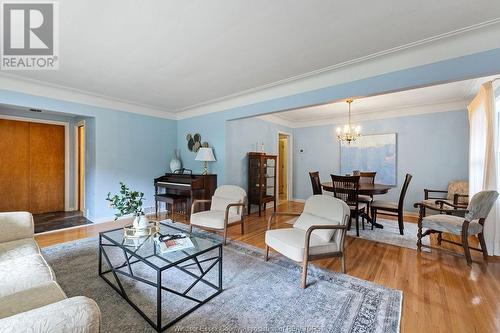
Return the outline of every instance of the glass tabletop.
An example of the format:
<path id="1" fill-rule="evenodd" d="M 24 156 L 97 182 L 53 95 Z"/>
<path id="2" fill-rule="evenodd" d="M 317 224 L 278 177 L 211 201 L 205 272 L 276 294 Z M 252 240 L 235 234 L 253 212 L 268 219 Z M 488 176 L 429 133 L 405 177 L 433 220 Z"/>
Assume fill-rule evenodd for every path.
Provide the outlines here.
<path id="1" fill-rule="evenodd" d="M 170 267 L 199 255 L 204 252 L 208 252 L 222 245 L 221 242 L 207 238 L 193 235 L 182 229 L 162 223 L 160 223 L 160 233 L 163 235 L 181 233 L 187 234 L 194 246 L 189 248 L 165 253 L 161 253 L 158 245 L 153 236 L 147 236 L 133 239 L 124 237 L 124 232 L 123 228 L 113 230 L 100 233 L 103 240 L 103 244 L 107 244 L 106 240 L 126 251 L 131 261 L 138 259 L 156 267 L 156 268 L 163 269 Z"/>

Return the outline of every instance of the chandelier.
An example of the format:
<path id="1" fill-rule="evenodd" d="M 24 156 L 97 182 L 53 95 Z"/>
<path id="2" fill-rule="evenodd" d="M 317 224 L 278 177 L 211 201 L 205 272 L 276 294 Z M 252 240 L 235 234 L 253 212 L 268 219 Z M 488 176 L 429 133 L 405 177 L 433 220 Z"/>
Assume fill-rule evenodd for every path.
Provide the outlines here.
<path id="1" fill-rule="evenodd" d="M 336 131 L 337 133 L 337 140 L 340 142 L 346 142 L 349 144 L 353 141 L 354 141 L 361 136 L 360 132 L 362 127 L 358 126 L 353 126 L 351 123 L 351 104 L 354 100 L 350 99 L 346 101 L 348 103 L 349 107 L 349 111 L 348 124 L 347 124 L 342 127 L 337 127 Z"/>

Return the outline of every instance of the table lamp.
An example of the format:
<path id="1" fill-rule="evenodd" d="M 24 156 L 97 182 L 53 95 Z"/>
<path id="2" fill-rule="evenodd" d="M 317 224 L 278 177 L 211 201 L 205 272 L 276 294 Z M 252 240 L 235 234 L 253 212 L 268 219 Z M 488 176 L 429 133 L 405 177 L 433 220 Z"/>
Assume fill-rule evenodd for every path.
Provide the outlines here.
<path id="1" fill-rule="evenodd" d="M 204 166 L 203 175 L 209 174 L 208 173 L 208 162 L 216 161 L 215 157 L 213 153 L 213 149 L 208 147 L 208 148 L 203 147 L 198 150 L 195 160 L 198 161 L 202 161 L 204 162 Z"/>

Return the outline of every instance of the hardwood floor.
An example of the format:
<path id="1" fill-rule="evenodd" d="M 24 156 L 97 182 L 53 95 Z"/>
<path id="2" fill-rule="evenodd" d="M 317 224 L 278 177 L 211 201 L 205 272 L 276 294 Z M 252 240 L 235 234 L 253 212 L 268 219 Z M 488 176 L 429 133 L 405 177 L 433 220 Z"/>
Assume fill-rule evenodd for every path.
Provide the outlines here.
<path id="1" fill-rule="evenodd" d="M 403 291 L 403 302 L 401 332 L 500 332 L 500 260 L 497 256 L 484 263 L 480 254 L 473 253 L 474 262 L 472 268 L 467 267 L 464 257 L 435 252 L 418 254 L 415 250 L 349 237 L 346 244 L 346 252 L 347 274 Z M 116 222 L 98 224 L 46 234 L 40 234 L 35 236 L 41 247 L 52 245 L 76 239 L 95 236 L 101 231 L 117 228 L 123 225 L 130 224 L 129 220 Z M 245 223 L 245 235 L 240 235 L 238 226 L 229 229 L 229 239 L 245 242 L 264 249 L 264 235 L 268 218 L 273 210 L 268 208 L 266 214 L 259 218 L 256 214 L 249 215 Z M 328 259 L 314 262 L 314 264 L 335 271 L 340 271 L 340 263 L 338 259 Z M 278 210 L 301 212 L 303 203 L 285 202 L 278 206 Z M 277 221 L 278 226 L 286 227 L 290 218 L 280 217 Z M 458 253 L 462 253 L 460 248 L 454 248 Z M 297 287 L 301 277 L 297 276 Z"/>

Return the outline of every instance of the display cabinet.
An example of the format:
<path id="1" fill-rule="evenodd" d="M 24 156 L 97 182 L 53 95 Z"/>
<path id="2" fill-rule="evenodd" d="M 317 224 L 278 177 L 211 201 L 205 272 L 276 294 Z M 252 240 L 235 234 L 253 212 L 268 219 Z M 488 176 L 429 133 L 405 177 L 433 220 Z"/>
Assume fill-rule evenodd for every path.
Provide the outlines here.
<path id="1" fill-rule="evenodd" d="M 248 155 L 248 213 L 250 214 L 251 205 L 258 205 L 259 216 L 261 216 L 262 208 L 266 209 L 266 203 L 273 202 L 274 211 L 276 211 L 276 194 L 277 156 L 258 152 L 250 152 Z"/>

